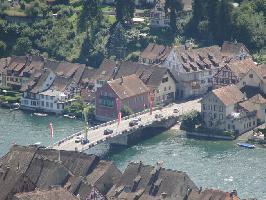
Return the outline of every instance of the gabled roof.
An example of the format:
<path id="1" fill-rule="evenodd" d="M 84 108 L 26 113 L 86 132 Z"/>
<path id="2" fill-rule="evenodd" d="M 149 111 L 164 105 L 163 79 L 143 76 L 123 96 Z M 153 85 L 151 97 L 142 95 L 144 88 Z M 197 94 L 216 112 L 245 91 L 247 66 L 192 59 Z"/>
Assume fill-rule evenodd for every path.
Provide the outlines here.
<path id="1" fill-rule="evenodd" d="M 10 200 L 14 194 L 18 192 L 32 191 L 37 187 L 43 189 L 47 189 L 51 186 L 58 185 L 69 189 L 74 187 L 75 180 L 79 177 L 85 181 L 87 176 L 94 176 L 93 180 L 88 178 L 86 183 L 92 185 L 96 184 L 100 186 L 104 185 L 102 190 L 99 192 L 105 192 L 111 188 L 121 176 L 121 172 L 114 166 L 112 162 L 106 161 L 100 161 L 100 158 L 94 155 L 90 155 L 83 153 L 71 151 L 60 151 L 49 149 L 44 149 L 40 147 L 34 146 L 25 147 L 23 146 L 14 145 L 6 155 L 0 159 L 0 199 L 6 199 L 8 196 Z M 103 166 L 109 166 L 107 167 L 101 167 Z"/>
<path id="2" fill-rule="evenodd" d="M 236 196 L 232 195 L 232 197 L 231 197 L 229 192 L 224 192 L 219 190 L 207 189 L 203 191 L 192 190 L 189 194 L 187 200 L 239 200 L 241 199 Z"/>
<path id="3" fill-rule="evenodd" d="M 221 48 L 221 53 L 222 51 L 223 55 L 227 57 L 227 56 L 232 57 L 230 56 L 235 56 L 241 53 L 242 50 L 244 50 L 249 53 L 249 51 L 243 43 L 239 43 L 235 42 L 224 41 L 224 42 Z"/>
<path id="4" fill-rule="evenodd" d="M 164 62 L 166 58 L 167 58 L 170 53 L 172 48 L 168 46 L 160 45 L 152 43 L 150 43 L 145 49 L 145 50 L 141 52 L 140 57 L 140 58 L 145 59 L 154 60 L 155 63 L 160 63 Z"/>
<path id="5" fill-rule="evenodd" d="M 154 200 L 160 199 L 165 194 L 165 199 L 170 200 L 184 199 L 187 192 L 187 188 L 193 189 L 197 189 L 195 183 L 190 179 L 186 173 L 179 171 L 166 169 L 161 167 L 160 164 L 155 165 L 157 166 L 143 165 L 141 161 L 140 163 L 135 163 L 131 162 L 126 169 L 123 174 L 119 182 L 109 191 L 107 195 L 109 199 L 113 198 L 115 200 L 120 199 L 124 199 L 131 200 L 138 199 L 145 200 L 143 199 Z"/>
<path id="6" fill-rule="evenodd" d="M 260 94 L 258 94 L 254 96 L 249 99 L 249 101 L 251 101 L 253 103 L 257 104 L 261 104 L 266 105 L 266 99 Z"/>
<path id="7" fill-rule="evenodd" d="M 238 105 L 245 110 L 249 112 L 257 111 L 256 110 L 256 109 L 252 101 L 248 100 L 242 102 L 241 101 Z"/>
<path id="8" fill-rule="evenodd" d="M 257 67 L 257 66 L 252 59 L 245 59 L 241 60 L 236 60 L 231 62 L 227 65 L 234 74 L 238 77 L 242 78 L 247 74 L 249 70 L 254 69 L 254 71 Z"/>
<path id="9" fill-rule="evenodd" d="M 245 96 L 244 95 L 238 88 L 236 85 L 230 85 L 223 87 L 213 90 L 212 92 L 216 97 L 220 99 L 223 104 L 227 106 L 227 105 L 231 105 L 239 102 L 244 100 Z"/>
<path id="10" fill-rule="evenodd" d="M 108 60 L 104 60 L 100 67 L 95 74 L 94 80 L 113 80 L 117 79 L 134 74 L 138 76 L 147 86 L 155 87 L 159 86 L 164 75 L 168 72 L 173 79 L 175 80 L 175 79 L 171 72 L 166 68 L 160 67 L 156 65 L 148 65 L 137 62 L 124 61 L 118 62 Z"/>
<path id="11" fill-rule="evenodd" d="M 36 190 L 32 192 L 19 193 L 15 195 L 14 200 L 77 200 L 79 199 L 66 190 L 60 187 L 55 187 L 55 188 L 44 190 Z"/>
<path id="12" fill-rule="evenodd" d="M 120 99 L 124 99 L 139 95 L 146 93 L 150 92 L 149 91 L 148 87 L 134 74 L 127 76 L 107 82 L 107 83 L 119 97 Z"/>
<path id="13" fill-rule="evenodd" d="M 195 49 L 191 48 L 187 48 L 186 46 L 182 45 L 180 46 L 175 48 L 176 56 L 180 64 L 183 68 L 185 72 L 201 71 L 213 69 L 218 68 L 223 66 L 223 62 L 222 55 L 220 51 L 220 47 L 216 45 L 208 47 L 198 48 Z"/>

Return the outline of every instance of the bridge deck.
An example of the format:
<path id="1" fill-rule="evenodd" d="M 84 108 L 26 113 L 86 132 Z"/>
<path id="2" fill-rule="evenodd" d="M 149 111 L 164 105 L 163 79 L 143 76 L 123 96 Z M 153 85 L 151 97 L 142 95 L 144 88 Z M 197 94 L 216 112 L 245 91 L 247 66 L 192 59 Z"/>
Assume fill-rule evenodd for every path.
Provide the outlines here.
<path id="1" fill-rule="evenodd" d="M 81 131 L 70 136 L 56 143 L 53 147 L 54 149 L 63 150 L 72 150 L 84 151 L 98 144 L 122 134 L 126 134 L 131 131 L 135 129 L 139 128 L 139 126 L 144 127 L 148 127 L 153 123 L 164 119 L 168 119 L 172 117 L 177 117 L 177 116 L 192 110 L 200 110 L 199 100 L 194 100 L 186 102 L 177 104 L 173 104 L 166 107 L 160 110 L 156 110 L 150 115 L 149 111 L 138 113 L 134 115 L 121 120 L 119 127 L 116 120 L 109 122 L 93 127 L 89 128 L 87 137 L 89 141 L 87 144 L 76 143 L 75 140 L 79 137 L 83 137 L 84 132 Z M 140 117 L 141 121 L 136 126 L 132 127 L 129 126 L 129 122 L 136 117 Z M 112 129 L 113 133 L 109 135 L 104 135 L 104 129 Z M 163 116 L 160 118 L 155 118 L 155 114 L 160 114 Z M 177 113 L 173 113 L 174 109 L 178 109 L 180 111 Z"/>

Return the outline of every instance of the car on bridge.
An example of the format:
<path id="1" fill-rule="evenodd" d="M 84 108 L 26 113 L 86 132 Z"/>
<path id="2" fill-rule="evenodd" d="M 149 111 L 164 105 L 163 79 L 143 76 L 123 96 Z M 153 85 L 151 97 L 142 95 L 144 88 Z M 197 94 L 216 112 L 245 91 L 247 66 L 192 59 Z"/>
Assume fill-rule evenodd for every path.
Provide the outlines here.
<path id="1" fill-rule="evenodd" d="M 139 120 L 137 119 L 133 119 L 133 120 L 129 122 L 129 126 L 132 127 L 136 125 L 138 125 Z"/>
<path id="2" fill-rule="evenodd" d="M 113 133 L 113 130 L 111 129 L 105 129 L 104 131 L 104 135 L 108 135 Z"/>
<path id="3" fill-rule="evenodd" d="M 163 114 L 155 114 L 155 117 L 156 119 L 164 117 L 161 115 Z"/>

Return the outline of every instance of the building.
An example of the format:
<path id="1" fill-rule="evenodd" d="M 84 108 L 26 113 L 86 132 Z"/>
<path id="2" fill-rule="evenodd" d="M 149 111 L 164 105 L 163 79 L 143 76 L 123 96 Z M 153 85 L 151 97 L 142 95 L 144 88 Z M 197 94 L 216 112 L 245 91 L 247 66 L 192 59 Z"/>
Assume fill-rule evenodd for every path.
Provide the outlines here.
<path id="1" fill-rule="evenodd" d="M 225 57 L 227 61 L 234 60 L 240 60 L 248 58 L 252 58 L 252 57 L 249 52 L 249 51 L 243 43 L 239 43 L 235 42 L 224 41 L 224 42 L 221 48 L 221 54 L 222 52 L 224 59 Z"/>
<path id="2" fill-rule="evenodd" d="M 1 180 L 0 185 L 0 199 L 7 200 L 11 200 L 15 194 L 19 193 L 30 192 L 29 195 L 21 194 L 16 195 L 16 198 L 24 200 L 27 196 L 33 197 L 37 194 L 32 191 L 37 189 L 42 190 L 47 190 L 53 186 L 61 187 L 82 200 L 85 200 L 93 191 L 105 195 L 113 185 L 117 183 L 121 176 L 121 172 L 116 168 L 112 162 L 102 160 L 98 157 L 94 155 L 88 155 L 84 153 L 67 151 L 59 151 L 33 146 L 26 147 L 22 146 L 14 145 L 6 155 L 0 159 L 0 176 Z M 54 190 L 50 190 L 46 195 L 54 195 Z M 71 195 L 63 190 L 63 195 L 71 196 Z M 40 192 L 40 194 L 44 194 L 44 192 Z M 61 194 L 62 189 L 59 189 Z"/>
<path id="3" fill-rule="evenodd" d="M 204 200 L 211 199 L 228 200 L 239 200 L 241 199 L 237 196 L 237 192 L 235 190 L 232 192 L 226 192 L 218 190 L 211 189 L 207 189 L 205 190 L 190 190 L 188 195 L 186 199 L 187 200 Z"/>
<path id="4" fill-rule="evenodd" d="M 169 15 L 165 13 L 164 4 L 165 6 L 165 0 L 158 0 L 155 5 L 155 7 L 151 10 L 150 15 L 150 26 L 155 27 L 169 27 L 170 25 L 170 19 Z"/>
<path id="5" fill-rule="evenodd" d="M 35 71 L 35 70 L 39 70 L 43 69 L 44 63 L 44 59 L 43 57 L 35 56 L 14 56 L 10 58 L 8 58 L 4 61 L 6 66 L 4 67 L 4 71 L 3 71 L 5 79 L 5 80 L 2 81 L 2 86 L 8 88 L 15 90 L 20 90 L 23 84 L 27 82 L 29 78 Z"/>
<path id="6" fill-rule="evenodd" d="M 167 68 L 163 68 L 155 65 L 136 63 L 138 62 L 131 62 L 127 61 L 117 62 L 108 60 L 104 60 L 99 68 L 93 77 L 95 85 L 95 90 L 101 87 L 105 83 L 110 80 L 118 79 L 122 77 L 131 75 L 136 74 L 155 96 L 155 104 L 167 103 L 171 102 L 175 100 L 176 92 L 176 80 L 172 73 Z"/>
<path id="7" fill-rule="evenodd" d="M 201 106 L 202 116 L 206 127 L 211 129 L 215 129 L 231 131 L 235 132 L 237 135 L 245 132 L 251 130 L 257 126 L 257 111 L 254 106 L 250 101 L 246 99 L 245 95 L 238 89 L 236 85 L 230 85 L 228 86 L 222 87 L 214 90 L 208 93 L 201 101 Z"/>
<path id="8" fill-rule="evenodd" d="M 129 108 L 133 113 L 139 112 L 143 110 L 149 106 L 149 94 L 150 90 L 135 74 L 123 77 L 111 81 L 107 81 L 107 83 L 96 91 L 96 117 L 98 120 L 107 121 L 112 120 L 117 118 L 118 113 L 118 109 L 117 100 L 119 102 L 121 109 L 125 108 Z"/>
<path id="9" fill-rule="evenodd" d="M 189 189 L 198 190 L 197 186 L 195 184 L 189 177 L 186 173 L 179 171 L 172 170 L 163 168 L 159 162 L 156 166 L 145 165 L 141 162 L 135 163 L 131 161 L 127 167 L 122 176 L 119 182 L 111 188 L 107 195 L 107 199 L 120 200 L 122 199 L 133 200 L 137 199 L 142 200 L 147 199 L 151 200 L 164 199 L 170 200 L 185 199 L 186 196 Z"/>
<path id="10" fill-rule="evenodd" d="M 59 62 L 46 60 L 43 70 L 35 70 L 35 73 L 31 74 L 27 82 L 23 84 L 21 90 L 23 93 L 21 100 L 21 108 L 31 110 L 38 110 L 46 112 L 61 113 L 64 111 L 65 106 L 69 105 L 73 99 L 75 95 L 80 93 L 82 76 L 85 69 L 85 65 L 78 64 L 65 62 Z"/>
<path id="11" fill-rule="evenodd" d="M 19 193 L 14 196 L 13 200 L 77 200 L 79 199 L 68 191 L 60 187 L 57 188 L 55 188 L 44 190 L 36 190 L 32 192 Z"/>
<path id="12" fill-rule="evenodd" d="M 216 88 L 224 86 L 233 84 L 237 84 L 248 72 L 250 70 L 254 68 L 257 68 L 257 66 L 252 59 L 244 59 L 240 60 L 235 60 L 225 64 L 222 68 L 218 70 L 218 72 L 214 75 L 213 80 L 213 84 L 214 88 Z"/>
<path id="13" fill-rule="evenodd" d="M 217 73 L 220 68 L 224 66 L 224 64 L 220 50 L 220 46 L 214 46 L 194 49 L 189 47 L 188 44 L 184 46 L 174 47 L 162 66 L 168 68 L 174 76 L 178 84 L 176 85 L 177 89 L 176 96 L 177 98 L 182 99 L 203 95 L 212 89 L 213 75 Z"/>
<path id="14" fill-rule="evenodd" d="M 151 43 L 144 49 L 146 50 L 142 51 L 139 57 L 139 62 L 146 64 L 162 64 L 166 59 L 169 55 L 171 51 L 171 47 L 162 45 L 154 44 L 155 43 Z"/>
<path id="15" fill-rule="evenodd" d="M 169 14 L 165 12 L 165 0 L 157 0 L 157 1 L 154 8 L 151 10 L 150 15 L 150 26 L 155 27 L 169 27 L 170 25 L 170 18 Z M 183 3 L 183 7 L 182 11 L 179 12 L 177 16 L 179 18 L 189 15 L 192 13 L 192 0 L 181 0 L 182 5 Z"/>

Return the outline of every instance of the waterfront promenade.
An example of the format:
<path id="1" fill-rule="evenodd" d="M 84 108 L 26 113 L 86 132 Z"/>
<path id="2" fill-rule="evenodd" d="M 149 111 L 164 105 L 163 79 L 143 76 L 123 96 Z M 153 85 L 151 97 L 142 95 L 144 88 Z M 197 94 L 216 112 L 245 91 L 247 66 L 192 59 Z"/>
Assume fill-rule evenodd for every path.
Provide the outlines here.
<path id="1" fill-rule="evenodd" d="M 161 109 L 157 109 L 150 114 L 149 110 L 144 111 L 140 113 L 137 113 L 131 116 L 123 118 L 119 126 L 117 123 L 117 120 L 112 121 L 93 127 L 89 128 L 87 136 L 88 142 L 87 144 L 82 144 L 79 142 L 75 142 L 84 136 L 84 130 L 74 134 L 54 144 L 53 147 L 47 147 L 61 150 L 69 150 L 84 151 L 89 149 L 101 143 L 106 141 L 110 143 L 118 144 L 122 144 L 126 145 L 127 143 L 123 137 L 132 134 L 139 129 L 156 126 L 156 124 L 163 127 L 164 126 L 168 129 L 167 124 L 163 124 L 166 122 L 175 120 L 174 123 L 176 123 L 177 118 L 181 115 L 186 113 L 192 110 L 196 110 L 200 111 L 200 106 L 199 99 L 195 100 L 190 101 L 177 103 L 169 105 Z M 129 122 L 136 117 L 141 118 L 137 126 L 131 127 L 129 126 Z M 104 130 L 109 129 L 113 130 L 113 133 L 109 135 L 104 135 Z M 173 109 L 177 109 L 179 112 L 175 113 Z M 160 117 L 157 116 L 160 115 Z"/>

